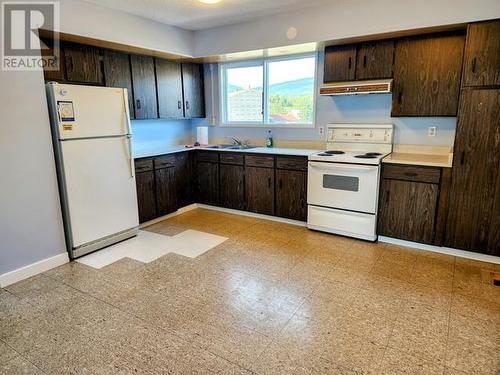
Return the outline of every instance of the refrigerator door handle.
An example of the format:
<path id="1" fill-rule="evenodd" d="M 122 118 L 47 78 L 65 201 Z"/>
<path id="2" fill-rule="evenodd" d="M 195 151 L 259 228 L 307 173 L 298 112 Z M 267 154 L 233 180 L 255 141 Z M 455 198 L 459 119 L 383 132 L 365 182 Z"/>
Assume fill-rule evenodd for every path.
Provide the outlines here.
<path id="1" fill-rule="evenodd" d="M 131 135 L 127 135 L 126 137 L 128 145 L 129 161 L 130 175 L 131 179 L 135 177 L 135 173 L 134 160 L 132 152 L 132 137 Z"/>
<path id="2" fill-rule="evenodd" d="M 125 110 L 127 133 L 128 135 L 132 135 L 131 121 L 130 118 L 128 100 L 128 93 L 126 88 L 124 89 L 123 90 L 123 97 Z"/>

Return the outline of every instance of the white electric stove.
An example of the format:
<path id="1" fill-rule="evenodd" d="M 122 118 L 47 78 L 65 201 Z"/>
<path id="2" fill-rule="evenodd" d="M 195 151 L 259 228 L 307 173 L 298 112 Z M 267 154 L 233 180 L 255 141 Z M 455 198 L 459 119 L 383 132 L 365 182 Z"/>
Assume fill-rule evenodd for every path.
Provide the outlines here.
<path id="1" fill-rule="evenodd" d="M 376 229 L 380 172 L 380 165 L 382 158 L 392 152 L 393 124 L 329 124 L 327 128 L 327 145 L 326 150 L 309 156 L 308 177 L 308 228 L 373 241 L 377 240 Z"/>

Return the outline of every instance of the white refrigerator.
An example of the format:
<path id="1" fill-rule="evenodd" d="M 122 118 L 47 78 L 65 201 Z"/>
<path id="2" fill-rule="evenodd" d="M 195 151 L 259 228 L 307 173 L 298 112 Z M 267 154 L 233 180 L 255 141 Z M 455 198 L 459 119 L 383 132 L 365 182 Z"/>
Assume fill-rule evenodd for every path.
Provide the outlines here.
<path id="1" fill-rule="evenodd" d="M 48 83 L 46 87 L 62 208 L 67 246 L 70 257 L 75 258 L 136 235 L 138 230 L 138 213 L 134 165 L 131 141 L 132 136 L 126 89 L 52 83 Z"/>

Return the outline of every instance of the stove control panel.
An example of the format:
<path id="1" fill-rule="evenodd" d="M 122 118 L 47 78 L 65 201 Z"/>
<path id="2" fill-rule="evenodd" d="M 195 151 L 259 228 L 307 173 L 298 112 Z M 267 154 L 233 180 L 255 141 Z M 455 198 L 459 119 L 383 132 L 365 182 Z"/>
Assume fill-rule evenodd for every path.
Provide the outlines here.
<path id="1" fill-rule="evenodd" d="M 350 128 L 345 125 L 328 125 L 327 142 L 331 143 L 334 142 L 346 142 L 353 143 L 357 142 L 362 143 L 385 143 L 390 144 L 392 143 L 393 131 L 392 125 L 388 126 L 382 125 L 379 127 L 358 126 L 350 124 Z"/>

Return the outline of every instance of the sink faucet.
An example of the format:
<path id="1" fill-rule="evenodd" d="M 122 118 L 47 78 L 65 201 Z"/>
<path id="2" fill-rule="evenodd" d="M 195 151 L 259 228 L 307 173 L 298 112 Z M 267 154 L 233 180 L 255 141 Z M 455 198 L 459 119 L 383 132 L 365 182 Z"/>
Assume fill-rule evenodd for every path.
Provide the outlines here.
<path id="1" fill-rule="evenodd" d="M 233 137 L 229 138 L 232 141 L 233 145 L 238 146 L 248 146 L 249 142 L 248 140 L 240 140 L 236 138 L 231 138 Z"/>

